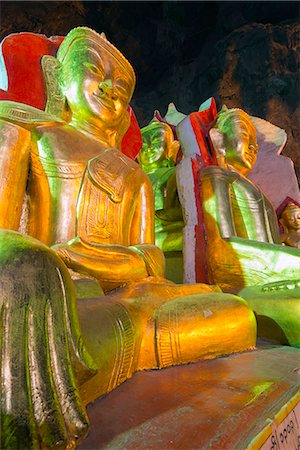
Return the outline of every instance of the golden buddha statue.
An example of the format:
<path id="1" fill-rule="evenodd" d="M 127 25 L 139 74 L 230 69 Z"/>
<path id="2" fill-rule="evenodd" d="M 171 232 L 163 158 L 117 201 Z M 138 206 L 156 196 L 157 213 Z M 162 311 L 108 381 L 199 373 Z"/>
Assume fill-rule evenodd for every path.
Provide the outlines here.
<path id="1" fill-rule="evenodd" d="M 142 167 L 143 171 L 148 174 L 153 188 L 155 201 L 155 243 L 159 248 L 165 252 L 174 251 L 182 251 L 182 229 L 184 225 L 181 208 L 177 192 L 176 179 L 176 158 L 179 148 L 179 142 L 174 139 L 173 132 L 169 125 L 154 119 L 145 127 L 141 129 L 143 143 L 142 148 L 137 158 Z"/>
<path id="2" fill-rule="evenodd" d="M 279 215 L 279 222 L 282 226 L 283 232 L 280 236 L 281 242 L 286 245 L 300 249 L 300 208 L 299 204 L 291 199 L 289 199 L 281 213 Z"/>
<path id="3" fill-rule="evenodd" d="M 203 207 L 207 246 L 206 251 L 209 282 L 220 286 L 223 291 L 234 292 L 246 299 L 258 317 L 264 320 L 262 335 L 283 341 L 278 334 L 278 327 L 284 335 L 283 342 L 300 347 L 300 249 L 281 245 L 276 214 L 272 205 L 260 190 L 244 176 L 252 169 L 256 159 L 257 149 L 255 128 L 249 116 L 241 109 L 229 109 L 225 107 L 219 112 L 215 126 L 209 131 L 219 166 L 213 165 L 204 168 L 200 174 L 200 185 Z"/>
<path id="4" fill-rule="evenodd" d="M 87 28 L 80 27 L 68 33 L 58 52 L 57 58 L 45 57 L 43 63 L 48 84 L 49 103 L 46 112 L 24 105 L 6 101 L 0 102 L 1 134 L 1 154 L 0 209 L 1 225 L 0 236 L 1 448 L 74 447 L 89 429 L 84 405 L 110 391 L 138 370 L 164 367 L 254 348 L 256 335 L 256 322 L 252 311 L 244 300 L 229 294 L 222 294 L 218 287 L 202 285 L 176 285 L 162 278 L 164 261 L 162 251 L 154 246 L 154 199 L 150 181 L 138 165 L 120 153 L 118 146 L 128 123 L 126 109 L 134 89 L 135 77 L 131 65 L 106 38 Z M 118 287 L 104 297 L 76 300 L 74 286 L 66 266 L 84 276 L 96 278 L 105 291 Z M 17 232 L 21 220 L 29 238 Z M 28 207 L 22 206 L 27 184 Z"/>
<path id="5" fill-rule="evenodd" d="M 273 206 L 258 188 L 244 177 L 255 164 L 257 149 L 255 128 L 247 114 L 239 109 L 231 109 L 223 108 L 219 114 L 215 127 L 210 130 L 210 136 L 217 156 L 218 166 L 209 166 L 203 170 L 200 183 L 203 200 L 205 221 L 207 233 L 207 245 L 208 263 L 210 282 L 218 284 L 225 290 L 284 280 L 300 278 L 300 255 L 298 250 L 280 246 L 280 240 L 277 219 Z"/>

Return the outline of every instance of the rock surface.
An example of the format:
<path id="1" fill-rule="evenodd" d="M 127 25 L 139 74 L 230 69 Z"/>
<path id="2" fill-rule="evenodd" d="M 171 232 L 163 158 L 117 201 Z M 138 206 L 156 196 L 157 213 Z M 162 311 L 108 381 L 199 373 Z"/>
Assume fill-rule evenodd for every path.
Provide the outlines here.
<path id="1" fill-rule="evenodd" d="M 287 131 L 288 141 L 282 154 L 292 158 L 300 180 L 300 31 L 298 2 L 83 2 L 79 1 L 23 2 L 1 2 L 1 38 L 12 32 L 29 31 L 52 35 L 64 35 L 72 28 L 79 25 L 89 26 L 100 32 L 105 31 L 108 37 L 127 57 L 134 65 L 137 75 L 137 88 L 132 104 L 141 126 L 149 122 L 155 109 L 159 109 L 164 116 L 169 102 L 174 101 L 178 109 L 186 113 L 193 111 L 208 97 L 214 96 L 219 107 L 224 103 L 229 107 L 241 107 L 251 114 L 268 120 Z"/>

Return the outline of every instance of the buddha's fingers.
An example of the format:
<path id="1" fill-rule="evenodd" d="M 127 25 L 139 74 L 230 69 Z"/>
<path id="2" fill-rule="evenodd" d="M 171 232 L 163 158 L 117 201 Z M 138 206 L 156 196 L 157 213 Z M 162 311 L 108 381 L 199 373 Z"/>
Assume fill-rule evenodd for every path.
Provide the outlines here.
<path id="1" fill-rule="evenodd" d="M 55 375 L 54 371 L 55 369 L 51 363 L 52 343 L 48 331 L 48 302 L 44 299 L 41 300 L 35 299 L 29 308 L 28 317 L 28 374 L 33 415 L 36 426 L 39 435 L 40 443 L 42 448 L 60 447 L 64 448 L 68 442 L 68 438 L 59 399 L 56 392 L 54 383 Z"/>
<path id="2" fill-rule="evenodd" d="M 69 442 L 69 447 L 75 445 L 80 439 L 84 437 L 88 430 L 89 425 L 85 409 L 81 401 L 77 387 L 70 359 L 69 348 L 65 319 L 58 306 L 57 303 L 52 304 L 48 303 L 47 308 L 47 328 L 49 351 L 49 357 L 52 370 L 53 381 L 56 391 L 57 398 L 68 434 Z"/>
<path id="3" fill-rule="evenodd" d="M 65 267 L 60 260 L 56 268 L 56 277 L 58 277 L 57 282 L 51 286 L 52 297 L 58 299 L 56 306 L 63 308 L 63 312 L 68 340 L 68 348 L 72 355 L 71 359 L 76 368 L 76 373 L 83 379 L 90 377 L 97 372 L 97 367 L 89 353 L 83 341 L 79 324 L 75 300 L 76 296 L 74 286 Z M 59 311 L 58 314 L 60 316 Z"/>
<path id="4" fill-rule="evenodd" d="M 27 334 L 28 328 L 27 324 L 28 312 L 27 306 L 18 304 L 17 309 L 14 304 L 4 302 L 1 308 L 1 321 L 0 325 L 1 337 L 1 347 L 0 351 L 1 363 L 1 420 L 0 447 L 6 449 L 30 448 L 38 446 L 38 438 L 33 418 L 32 401 L 30 394 L 30 384 L 28 378 L 28 363 Z"/>
<path id="5" fill-rule="evenodd" d="M 31 371 L 29 375 L 31 382 L 32 396 L 35 400 L 34 407 L 35 420 L 38 426 L 42 447 L 63 446 L 73 447 L 79 439 L 85 435 L 88 429 L 88 421 L 78 393 L 70 357 L 70 346 L 69 337 L 73 323 L 76 319 L 75 300 L 68 288 L 67 279 L 63 278 L 62 273 L 67 270 L 53 252 L 40 253 L 40 260 L 44 268 L 39 274 L 35 273 L 39 278 L 39 284 L 36 279 L 34 294 L 31 299 L 31 307 L 29 317 L 29 343 L 28 348 Z M 76 333 L 75 342 L 80 341 L 80 333 L 79 326 L 76 326 Z"/>

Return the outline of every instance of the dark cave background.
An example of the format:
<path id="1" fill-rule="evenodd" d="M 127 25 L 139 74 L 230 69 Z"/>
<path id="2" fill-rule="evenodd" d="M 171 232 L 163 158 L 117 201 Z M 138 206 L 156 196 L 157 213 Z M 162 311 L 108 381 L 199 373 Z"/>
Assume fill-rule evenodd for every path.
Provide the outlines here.
<path id="1" fill-rule="evenodd" d="M 244 2 L 232 1 L 221 2 L 157 1 L 140 2 L 114 1 L 44 1 L 1 1 L 0 7 L 1 39 L 12 32 L 29 31 L 50 35 L 65 35 L 70 29 L 79 25 L 86 25 L 100 32 L 104 31 L 109 39 L 122 51 L 135 68 L 137 79 L 136 90 L 131 104 L 142 127 L 151 120 L 154 110 L 158 109 L 164 116 L 169 102 L 174 102 L 178 110 L 187 113 L 197 110 L 200 104 L 211 96 L 215 96 L 219 109 L 223 103 L 230 107 L 241 107 L 249 113 L 266 119 L 286 130 L 289 138 L 283 153 L 293 159 L 300 180 L 300 3 L 291 1 Z"/>

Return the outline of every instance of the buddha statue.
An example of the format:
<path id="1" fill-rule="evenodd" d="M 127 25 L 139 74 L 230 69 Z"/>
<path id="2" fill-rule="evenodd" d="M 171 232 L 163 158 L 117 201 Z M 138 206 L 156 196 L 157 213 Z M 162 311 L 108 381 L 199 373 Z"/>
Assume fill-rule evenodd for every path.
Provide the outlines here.
<path id="1" fill-rule="evenodd" d="M 155 200 L 155 243 L 159 248 L 165 252 L 174 251 L 182 251 L 182 235 L 183 221 L 181 208 L 177 193 L 176 178 L 176 159 L 179 148 L 179 142 L 174 139 L 173 132 L 169 125 L 154 119 L 145 127 L 141 129 L 143 144 L 137 158 L 143 169 L 150 179 L 153 188 Z"/>
<path id="2" fill-rule="evenodd" d="M 89 427 L 84 405 L 109 392 L 138 370 L 166 367 L 253 348 L 256 337 L 256 324 L 253 312 L 245 301 L 231 294 L 223 294 L 218 287 L 205 285 L 177 285 L 164 279 L 164 258 L 161 250 L 154 246 L 154 198 L 150 180 L 138 165 L 119 151 L 120 140 L 128 125 L 126 110 L 134 88 L 135 78 L 131 65 L 106 38 L 85 27 L 79 27 L 69 33 L 61 44 L 56 58 L 50 56 L 43 60 L 46 77 L 50 78 L 47 111 L 41 111 L 27 105 L 6 101 L 0 102 L 1 133 L 0 182 L 0 276 L 1 448 L 72 448 L 84 437 Z M 77 299 L 68 267 L 74 273 L 97 280 L 107 295 L 94 294 L 91 298 Z M 27 236 L 18 232 L 20 221 Z"/>
<path id="3" fill-rule="evenodd" d="M 200 173 L 200 186 L 206 235 L 206 261 L 210 283 L 218 284 L 223 291 L 234 292 L 246 300 L 255 312 L 258 320 L 258 329 L 259 335 L 300 347 L 300 249 L 281 245 L 276 214 L 272 205 L 259 188 L 245 177 L 254 165 L 258 149 L 256 141 L 256 132 L 250 117 L 243 110 L 223 108 L 218 115 L 215 125 L 210 130 L 210 136 L 218 163 L 204 168 Z"/>
<path id="4" fill-rule="evenodd" d="M 218 164 L 207 167 L 201 172 L 200 183 L 204 212 L 204 219 L 207 235 L 207 259 L 210 282 L 220 285 L 223 290 L 231 290 L 237 288 L 285 280 L 298 280 L 300 276 L 300 255 L 299 250 L 281 246 L 276 214 L 272 205 L 259 189 L 244 177 L 254 165 L 258 149 L 256 141 L 256 131 L 248 115 L 240 109 L 231 109 L 223 108 L 219 114 L 215 125 L 210 131 L 210 137 L 216 153 Z"/>
<path id="5" fill-rule="evenodd" d="M 277 208 L 277 214 L 279 217 L 279 222 L 282 228 L 283 233 L 281 233 L 280 237 L 283 244 L 300 249 L 300 204 L 288 197 L 284 203 Z"/>
<path id="6" fill-rule="evenodd" d="M 152 193 L 149 180 L 138 166 L 116 150 L 129 124 L 129 118 L 126 110 L 134 88 L 135 76 L 132 67 L 120 53 L 102 36 L 98 37 L 83 27 L 80 34 L 78 29 L 69 35 L 60 46 L 56 59 L 50 56 L 45 57 L 44 67 L 47 75 L 58 76 L 58 87 L 50 85 L 48 102 L 51 112 L 68 120 L 55 125 L 42 126 L 38 120 L 41 113 L 23 105 L 13 105 L 9 102 L 2 102 L 2 110 L 9 108 L 12 115 L 16 115 L 25 109 L 37 126 L 31 131 L 30 146 L 31 171 L 28 185 L 29 213 L 27 233 L 48 245 L 60 244 L 56 248 L 71 268 L 98 277 L 106 289 L 105 282 L 110 279 L 108 288 L 117 286 L 136 277 L 141 279 L 150 274 L 163 275 L 163 256 L 154 245 L 149 245 L 153 240 L 153 220 L 148 203 L 152 204 Z M 3 214 L 1 227 L 17 230 L 20 217 L 20 208 L 9 214 Z M 18 157 L 24 166 L 28 164 L 29 154 L 28 140 L 20 136 L 24 148 Z M 17 186 L 17 196 L 23 197 L 27 179 L 25 166 Z M 15 180 L 13 175 L 5 189 L 10 191 Z M 116 270 L 115 265 L 122 260 L 123 268 Z M 110 226 L 119 216 L 118 226 Z M 132 189 L 123 189 L 128 182 Z M 83 140 L 86 151 L 82 152 Z M 107 72 L 110 78 L 102 77 Z M 136 214 L 137 210 L 142 211 L 142 215 Z M 151 262 L 156 260 L 155 269 Z M 101 152 L 101 162 L 97 157 Z M 1 203 L 6 207 L 6 199 Z M 84 197 L 89 197 L 88 204 Z M 85 59 L 90 63 L 83 64 Z"/>

